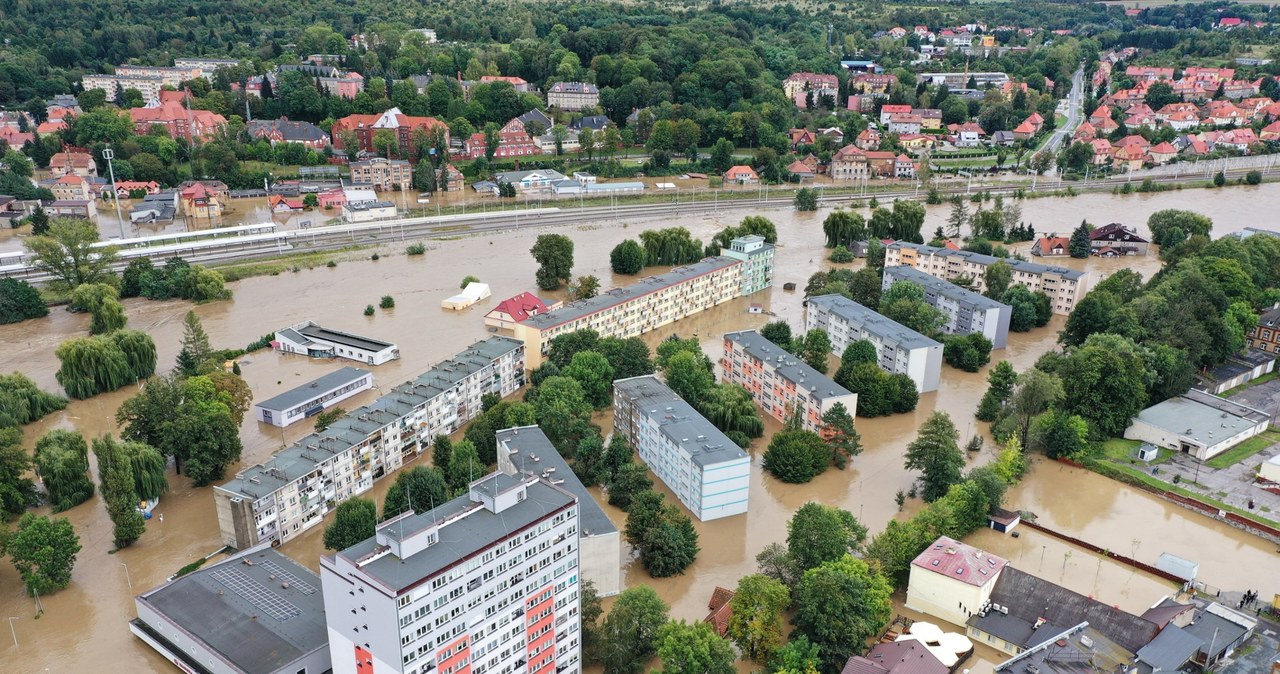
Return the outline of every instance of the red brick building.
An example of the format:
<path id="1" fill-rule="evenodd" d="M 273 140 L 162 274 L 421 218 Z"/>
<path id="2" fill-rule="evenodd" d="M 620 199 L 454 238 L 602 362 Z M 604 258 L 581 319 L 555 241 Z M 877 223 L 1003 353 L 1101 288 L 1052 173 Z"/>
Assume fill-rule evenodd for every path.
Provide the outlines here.
<path id="1" fill-rule="evenodd" d="M 375 153 L 379 151 L 374 147 L 374 137 L 379 130 L 390 130 L 397 137 L 400 156 L 415 160 L 411 140 L 414 129 L 423 128 L 429 133 L 436 128 L 443 128 L 448 143 L 448 129 L 446 123 L 431 117 L 416 117 L 405 115 L 397 108 L 393 107 L 380 115 L 350 115 L 336 121 L 332 126 L 330 132 L 334 148 L 346 151 L 352 156 L 361 151 Z M 347 131 L 354 132 L 357 143 L 356 148 L 346 148 L 343 137 Z"/>

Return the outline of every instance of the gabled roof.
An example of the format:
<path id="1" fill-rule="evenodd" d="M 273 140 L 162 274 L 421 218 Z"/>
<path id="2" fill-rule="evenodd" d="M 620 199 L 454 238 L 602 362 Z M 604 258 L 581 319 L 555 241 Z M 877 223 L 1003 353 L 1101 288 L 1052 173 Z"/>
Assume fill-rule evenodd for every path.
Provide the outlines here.
<path id="1" fill-rule="evenodd" d="M 501 312 L 510 315 L 513 321 L 518 322 L 522 321 L 530 316 L 547 312 L 548 308 L 544 301 L 531 293 L 526 291 L 497 304 L 489 313 L 492 314 Z"/>
<path id="2" fill-rule="evenodd" d="M 1176 154 L 1176 150 L 1169 142 L 1165 141 L 1153 147 L 1149 151 L 1153 154 Z"/>
<path id="3" fill-rule="evenodd" d="M 717 586 L 714 590 L 709 605 L 710 612 L 703 621 L 709 623 L 722 637 L 726 635 L 730 620 L 732 616 L 731 601 L 736 593 L 732 590 Z"/>
<path id="4" fill-rule="evenodd" d="M 1056 248 L 1067 249 L 1071 240 L 1067 237 L 1043 237 L 1035 242 L 1035 248 L 1039 251 L 1041 255 L 1049 255 Z"/>
<path id="5" fill-rule="evenodd" d="M 998 576 L 1007 563 L 1004 559 L 946 536 L 941 536 L 912 561 L 912 566 L 945 576 L 975 586 L 982 586 Z"/>

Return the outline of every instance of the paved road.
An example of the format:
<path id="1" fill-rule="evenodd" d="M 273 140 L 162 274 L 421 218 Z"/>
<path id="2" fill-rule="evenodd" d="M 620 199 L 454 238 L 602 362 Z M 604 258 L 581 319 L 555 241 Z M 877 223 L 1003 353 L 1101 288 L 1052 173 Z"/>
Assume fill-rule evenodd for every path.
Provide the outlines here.
<path id="1" fill-rule="evenodd" d="M 1064 142 L 1070 138 L 1075 129 L 1079 125 L 1082 118 L 1082 108 L 1084 100 L 1083 87 L 1083 66 L 1080 66 L 1072 76 L 1072 86 L 1068 98 L 1068 104 L 1067 119 L 1065 123 L 1056 129 L 1054 133 L 1040 151 L 1053 153 Z"/>

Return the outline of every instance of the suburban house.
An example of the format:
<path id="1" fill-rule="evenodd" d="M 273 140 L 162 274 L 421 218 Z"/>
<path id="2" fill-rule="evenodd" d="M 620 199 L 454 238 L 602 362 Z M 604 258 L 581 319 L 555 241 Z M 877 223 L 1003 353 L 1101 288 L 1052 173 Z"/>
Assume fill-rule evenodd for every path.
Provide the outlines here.
<path id="1" fill-rule="evenodd" d="M 480 77 L 479 82 L 482 84 L 488 84 L 498 82 L 505 82 L 512 85 L 515 90 L 520 93 L 525 93 L 530 91 L 530 86 L 528 82 L 522 78 L 517 76 L 505 76 L 485 75 Z"/>
<path id="2" fill-rule="evenodd" d="M 598 106 L 600 93 L 598 87 L 594 84 L 582 82 L 554 82 L 548 90 L 547 99 L 549 106 L 569 111 L 576 111 L 592 109 Z"/>
<path id="3" fill-rule="evenodd" d="M 498 145 L 494 152 L 494 158 L 517 157 L 542 154 L 545 152 L 526 131 L 524 124 L 518 118 L 511 120 L 498 131 Z M 485 132 L 476 132 L 464 141 L 462 155 L 467 158 L 475 159 L 487 155 L 487 141 Z"/>
<path id="4" fill-rule="evenodd" d="M 329 144 L 329 136 L 319 127 L 308 122 L 301 122 L 291 121 L 286 118 L 275 120 L 253 120 L 246 123 L 246 132 L 253 138 L 265 138 L 273 145 L 280 143 L 298 143 L 310 149 L 319 151 Z"/>
<path id="5" fill-rule="evenodd" d="M 273 213 L 284 213 L 299 212 L 304 210 L 304 205 L 301 199 L 297 198 L 292 198 L 277 194 L 268 196 L 268 206 Z"/>
<path id="6" fill-rule="evenodd" d="M 1134 228 L 1120 223 L 1113 223 L 1097 228 L 1090 232 L 1090 252 L 1094 255 L 1146 255 L 1149 245 L 1149 241 L 1138 234 Z"/>
<path id="7" fill-rule="evenodd" d="M 741 185 L 756 184 L 759 182 L 759 177 L 755 170 L 749 166 L 742 165 L 738 165 L 730 168 L 724 175 L 724 179 L 725 183 L 736 183 Z"/>
<path id="8" fill-rule="evenodd" d="M 964 625 L 971 615 L 978 613 L 988 602 L 1001 571 L 1007 564 L 1007 560 L 943 535 L 915 558 L 911 564 L 905 608 L 940 618 L 957 625 Z"/>
<path id="9" fill-rule="evenodd" d="M 350 115 L 335 121 L 330 130 L 333 147 L 339 150 L 345 150 L 351 157 L 361 151 L 377 154 L 383 151 L 373 143 L 378 131 L 389 131 L 396 140 L 397 154 L 415 161 L 416 146 L 411 140 L 414 132 L 420 128 L 430 135 L 437 131 L 444 133 L 446 145 L 448 141 L 448 129 L 444 122 L 431 117 L 417 117 L 405 115 L 395 106 L 378 115 Z M 355 147 L 346 147 L 348 134 L 354 134 Z"/>
<path id="10" fill-rule="evenodd" d="M 1192 389 L 1180 396 L 1168 399 L 1141 411 L 1124 432 L 1125 439 L 1139 440 L 1191 455 L 1204 462 L 1248 439 L 1264 432 L 1269 426 L 1271 415 L 1263 411 L 1224 399 L 1206 392 Z"/>
<path id="11" fill-rule="evenodd" d="M 85 152 L 69 151 L 54 154 L 50 159 L 48 170 L 51 177 L 60 177 L 70 174 L 86 178 L 98 175 L 96 164 L 91 154 Z"/>
<path id="12" fill-rule="evenodd" d="M 1258 624 L 1256 618 L 1217 602 L 1193 599 L 1193 604 L 1180 604 L 1167 597 L 1142 616 L 1150 620 L 1165 615 L 1175 615 L 1152 641 L 1137 651 L 1136 658 L 1139 672 L 1167 672 L 1184 671 L 1186 666 L 1193 662 L 1197 670 L 1208 671 L 1225 658 L 1229 658 L 1253 633 Z"/>
<path id="13" fill-rule="evenodd" d="M 870 162 L 866 151 L 855 145 L 848 145 L 839 149 L 831 158 L 828 169 L 828 174 L 832 180 L 864 180 L 870 177 Z"/>
<path id="14" fill-rule="evenodd" d="M 436 170 L 436 182 L 438 190 L 446 192 L 461 191 L 465 185 L 465 177 L 461 171 L 451 164 L 446 164 Z"/>
<path id="15" fill-rule="evenodd" d="M 91 201 L 97 197 L 99 193 L 94 182 L 87 178 L 71 173 L 62 176 L 48 185 L 55 198 L 60 200 Z"/>
<path id="16" fill-rule="evenodd" d="M 160 185 L 154 181 L 117 181 L 115 193 L 118 198 L 127 199 L 136 193 L 141 192 L 144 196 L 158 194 L 160 191 Z M 111 187 L 110 183 L 104 183 L 102 191 L 103 198 L 111 198 Z"/>
<path id="17" fill-rule="evenodd" d="M 1273 307 L 1260 316 L 1257 324 L 1249 330 L 1247 337 L 1249 346 L 1274 353 L 1280 353 L 1280 307 Z"/>
<path id="18" fill-rule="evenodd" d="M 182 211 L 188 219 L 206 219 L 211 220 L 220 218 L 223 210 L 222 199 L 226 195 L 226 191 L 213 188 L 200 180 L 180 189 L 179 195 Z"/>
<path id="19" fill-rule="evenodd" d="M 951 668 L 943 664 L 925 643 L 914 637 L 886 643 L 877 643 L 863 656 L 851 656 L 840 674 L 950 674 Z"/>
<path id="20" fill-rule="evenodd" d="M 563 300 L 554 300 L 550 302 L 536 296 L 529 292 L 524 292 L 500 302 L 484 316 L 484 322 L 486 326 L 500 329 L 513 329 L 515 324 L 525 320 L 529 317 L 557 309 L 563 305 Z"/>
<path id="21" fill-rule="evenodd" d="M 1070 237 L 1060 237 L 1050 236 L 1040 238 L 1035 241 L 1030 251 L 1032 255 L 1041 256 L 1069 256 L 1069 249 Z"/>

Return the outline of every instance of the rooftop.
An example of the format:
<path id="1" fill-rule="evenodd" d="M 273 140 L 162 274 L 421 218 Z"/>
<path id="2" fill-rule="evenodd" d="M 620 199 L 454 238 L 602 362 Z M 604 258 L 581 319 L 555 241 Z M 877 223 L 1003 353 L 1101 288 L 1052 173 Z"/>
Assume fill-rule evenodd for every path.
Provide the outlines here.
<path id="1" fill-rule="evenodd" d="M 281 411 L 291 409 L 301 404 L 308 402 L 333 390 L 355 382 L 360 379 L 371 374 L 367 371 L 352 367 L 345 367 L 322 376 L 308 383 L 290 390 L 264 401 L 255 403 L 255 406 L 270 410 Z"/>
<path id="2" fill-rule="evenodd" d="M 1003 261 L 1009 264 L 1015 272 L 1021 272 L 1037 275 L 1051 273 L 1067 279 L 1076 280 L 1083 278 L 1086 272 L 1066 268 L 1013 259 L 1000 258 L 963 250 L 952 250 L 904 241 L 896 241 L 887 247 L 891 249 L 909 248 L 926 255 L 957 256 L 975 264 L 984 265 L 989 265 L 999 261 Z"/>
<path id="3" fill-rule="evenodd" d="M 348 201 L 344 206 L 347 210 L 354 211 L 365 211 L 377 208 L 395 208 L 396 204 L 394 202 L 382 200 L 375 200 L 373 201 L 360 201 L 356 202 Z"/>
<path id="4" fill-rule="evenodd" d="M 247 498 L 259 499 L 315 471 L 318 464 L 364 441 L 373 433 L 396 422 L 419 406 L 456 387 L 459 382 L 486 367 L 494 360 L 523 346 L 523 342 L 506 337 L 494 336 L 470 346 L 452 358 L 436 365 L 415 379 L 396 387 L 369 405 L 355 409 L 320 433 L 305 436 L 264 463 L 245 468 L 232 479 L 216 488 Z"/>
<path id="5" fill-rule="evenodd" d="M 1008 306 L 983 295 L 966 289 L 906 265 L 885 267 L 884 272 L 885 276 L 892 276 L 896 280 L 906 280 L 923 287 L 927 292 L 931 291 L 958 302 L 964 303 L 983 310 L 1004 308 Z"/>
<path id="6" fill-rule="evenodd" d="M 1141 411 L 1136 419 L 1207 446 L 1234 436 L 1243 431 L 1270 419 L 1270 414 L 1200 391 L 1191 390 L 1182 395 L 1168 399 Z"/>
<path id="7" fill-rule="evenodd" d="M 535 425 L 501 430 L 496 433 L 497 445 L 512 454 L 512 463 L 517 469 L 532 474 L 541 475 L 557 482 L 564 482 L 560 486 L 576 496 L 579 503 L 580 529 L 584 537 L 604 535 L 619 531 L 539 427 Z"/>
<path id="8" fill-rule="evenodd" d="M 416 533 L 437 527 L 438 541 L 403 559 L 383 550 L 375 536 L 335 554 L 359 566 L 365 574 L 397 592 L 401 592 L 452 567 L 504 538 L 515 534 L 555 512 L 573 505 L 577 500 L 572 494 L 540 478 L 527 481 L 526 498 L 496 514 L 474 500 L 469 492 L 432 510 L 409 516 L 379 528 L 379 535 L 405 540 Z M 492 479 L 503 483 L 492 485 L 502 490 L 518 478 L 497 473 L 476 482 L 476 487 Z M 372 561 L 361 564 L 361 560 L 371 557 Z"/>
<path id="9" fill-rule="evenodd" d="M 1149 643 L 1140 649 L 1136 654 L 1139 661 L 1140 671 L 1151 672 L 1175 672 L 1198 652 L 1203 645 L 1199 638 L 1185 631 L 1176 625 L 1171 625 L 1166 627 Z"/>
<path id="10" fill-rule="evenodd" d="M 642 414 L 653 422 L 670 443 L 677 446 L 690 455 L 692 461 L 703 467 L 746 459 L 748 455 L 694 408 L 652 374 L 614 381 L 614 394 L 625 396 Z"/>
<path id="11" fill-rule="evenodd" d="M 272 672 L 316 650 L 327 649 L 328 636 L 319 577 L 311 571 L 274 549 L 268 548 L 249 552 L 190 573 L 136 597 L 139 603 L 148 605 L 239 670 L 247 672 Z"/>
<path id="12" fill-rule="evenodd" d="M 734 265 L 741 264 L 740 260 L 719 256 L 707 258 L 692 264 L 674 268 L 668 272 L 644 278 L 629 286 L 607 290 L 593 298 L 571 302 L 559 309 L 528 318 L 521 324 L 540 330 L 545 330 L 631 301 L 648 294 Z"/>
<path id="13" fill-rule="evenodd" d="M 939 347 L 940 343 L 918 332 L 880 314 L 842 295 L 831 294 L 812 297 L 805 300 L 805 304 L 821 307 L 832 314 L 858 326 L 864 332 L 874 335 L 883 341 L 894 344 L 899 347 L 909 349 Z"/>
<path id="14" fill-rule="evenodd" d="M 852 656 L 845 664 L 842 674 L 947 674 L 951 670 L 937 658 L 924 643 L 917 639 L 905 639 L 897 641 L 876 644 L 867 652 L 866 656 Z"/>
<path id="15" fill-rule="evenodd" d="M 811 396 L 821 400 L 846 396 L 853 394 L 801 360 L 766 339 L 755 331 L 742 331 L 724 334 L 724 339 L 739 343 L 747 354 L 763 362 L 768 361 L 776 375 L 809 390 Z"/>
<path id="16" fill-rule="evenodd" d="M 396 346 L 391 343 L 326 328 L 313 323 L 308 325 L 294 328 L 298 333 L 310 339 L 344 345 L 364 350 L 376 352 Z"/>
<path id="17" fill-rule="evenodd" d="M 913 560 L 912 565 L 930 571 L 976 586 L 983 586 L 996 577 L 1008 562 L 1004 559 L 946 536 L 942 536 Z"/>

